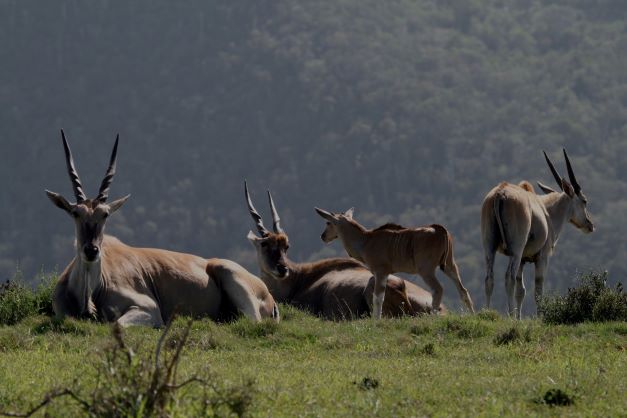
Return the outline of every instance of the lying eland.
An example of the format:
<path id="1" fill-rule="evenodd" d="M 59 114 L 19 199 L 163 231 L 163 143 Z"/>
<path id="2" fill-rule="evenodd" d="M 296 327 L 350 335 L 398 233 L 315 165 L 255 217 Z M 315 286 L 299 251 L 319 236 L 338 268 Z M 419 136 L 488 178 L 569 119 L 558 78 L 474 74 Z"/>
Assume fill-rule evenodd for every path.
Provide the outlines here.
<path id="1" fill-rule="evenodd" d="M 370 314 L 374 280 L 372 273 L 359 262 L 349 258 L 326 259 L 311 263 L 295 263 L 288 259 L 289 239 L 280 224 L 280 219 L 269 191 L 268 196 L 273 222 L 273 232 L 269 231 L 264 225 L 261 217 L 254 207 L 245 184 L 245 195 L 249 211 L 256 225 L 259 236 L 250 231 L 248 237 L 256 250 L 258 262 L 261 272 L 260 276 L 278 302 L 290 304 L 327 319 L 335 320 L 356 318 Z M 385 289 L 385 302 L 383 306 L 383 316 L 395 316 L 430 312 L 432 301 L 431 295 L 423 289 L 398 277 L 390 276 Z"/>
<path id="2" fill-rule="evenodd" d="M 96 199 L 88 199 L 83 190 L 65 135 L 62 131 L 66 162 L 76 199 L 76 204 L 70 203 L 59 194 L 47 191 L 47 195 L 54 204 L 69 214 L 74 219 L 76 234 L 76 256 L 60 276 L 53 295 L 53 305 L 56 316 L 92 317 L 105 321 L 116 321 L 122 325 L 139 325 L 162 326 L 174 313 L 197 316 L 208 316 L 214 319 L 225 319 L 239 312 L 254 320 L 269 318 L 279 319 L 278 308 L 267 288 L 261 280 L 232 261 L 215 259 L 208 260 L 196 256 L 157 249 L 146 249 L 127 246 L 115 238 L 104 234 L 106 220 L 125 203 L 129 196 L 107 203 L 109 189 L 115 173 L 119 136 L 116 140 L 109 166 Z"/>
<path id="3" fill-rule="evenodd" d="M 536 307 L 542 296 L 544 279 L 547 270 L 549 258 L 552 254 L 564 224 L 567 221 L 586 233 L 594 232 L 594 226 L 587 211 L 587 200 L 577 180 L 565 149 L 564 156 L 570 181 L 560 176 L 545 152 L 546 161 L 561 191 L 561 193 L 539 182 L 537 183 L 546 195 L 540 196 L 535 194 L 532 185 L 525 181 L 517 185 L 503 182 L 490 191 L 484 199 L 481 214 L 481 229 L 487 272 L 485 283 L 486 304 L 489 309 L 494 285 L 494 275 L 493 270 L 496 252 L 510 256 L 505 281 L 509 313 L 520 319 L 523 300 L 526 292 L 523 279 L 523 267 L 526 262 L 535 263 L 535 293 Z"/>
<path id="4" fill-rule="evenodd" d="M 449 232 L 442 226 L 436 224 L 426 227 L 411 229 L 392 224 L 388 224 L 373 230 L 368 230 L 353 219 L 353 208 L 342 214 L 335 214 L 316 208 L 316 212 L 327 221 L 326 228 L 321 237 L 324 242 L 328 243 L 339 237 L 345 249 L 350 256 L 364 263 L 373 272 L 375 279 L 375 287 L 373 295 L 373 317 L 379 320 L 385 295 L 384 290 L 390 274 L 400 272 L 420 275 L 432 290 L 433 294 L 432 305 L 433 311 L 438 312 L 441 304 L 443 289 L 434 272 L 439 267 L 454 282 L 462 299 L 469 311 L 474 312 L 473 302 L 467 290 L 463 285 L 453 255 L 453 239 Z"/>

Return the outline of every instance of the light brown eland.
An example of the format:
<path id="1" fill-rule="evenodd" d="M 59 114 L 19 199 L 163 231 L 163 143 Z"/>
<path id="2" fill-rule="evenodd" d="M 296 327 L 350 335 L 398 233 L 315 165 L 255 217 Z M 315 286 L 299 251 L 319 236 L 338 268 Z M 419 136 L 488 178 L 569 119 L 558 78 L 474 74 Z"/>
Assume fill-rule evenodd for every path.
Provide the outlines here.
<path id="1" fill-rule="evenodd" d="M 379 320 L 385 295 L 384 291 L 389 275 L 397 272 L 419 274 L 432 290 L 432 308 L 435 313 L 440 311 L 443 289 L 435 274 L 438 267 L 454 282 L 462 300 L 470 312 L 474 312 L 473 303 L 467 289 L 463 286 L 453 254 L 453 238 L 443 226 L 435 224 L 425 227 L 411 229 L 393 224 L 388 224 L 373 230 L 368 230 L 353 219 L 353 208 L 339 215 L 317 208 L 316 212 L 327 221 L 326 227 L 321 237 L 324 242 L 328 243 L 339 238 L 348 254 L 355 259 L 364 263 L 372 272 L 375 278 L 375 286 L 373 294 L 373 317 Z"/>
<path id="2" fill-rule="evenodd" d="M 509 314 L 520 319 L 523 300 L 526 293 L 523 276 L 524 263 L 535 263 L 535 293 L 536 307 L 543 294 L 543 285 L 549 261 L 565 223 L 569 222 L 585 233 L 594 232 L 594 226 L 587 211 L 587 200 L 576 178 L 565 148 L 563 152 L 570 181 L 560 176 L 545 151 L 545 159 L 561 191 L 557 191 L 539 182 L 539 186 L 545 194 L 541 196 L 535 193 L 531 184 L 525 181 L 517 185 L 503 182 L 491 190 L 484 199 L 481 214 L 481 229 L 487 272 L 485 284 L 486 305 L 489 309 L 494 286 L 494 264 L 496 251 L 510 257 L 505 278 L 505 284 Z"/>
<path id="3" fill-rule="evenodd" d="M 249 211 L 255 223 L 259 236 L 250 231 L 248 238 L 255 248 L 262 279 L 278 302 L 289 304 L 308 311 L 323 318 L 334 320 L 355 319 L 372 313 L 372 296 L 374 289 L 374 276 L 361 262 L 348 258 L 332 258 L 310 263 L 295 263 L 288 258 L 289 240 L 280 223 L 280 219 L 270 192 L 268 196 L 273 222 L 273 231 L 268 230 L 264 225 L 261 217 L 253 205 L 247 186 L 245 184 L 245 195 Z M 416 285 L 395 276 L 390 276 L 385 288 L 385 301 L 382 308 L 384 316 L 390 317 L 431 312 L 432 300 L 430 293 Z"/>
<path id="4" fill-rule="evenodd" d="M 107 203 L 109 190 L 115 173 L 119 135 L 116 139 L 108 169 L 96 198 L 88 199 L 85 194 L 65 135 L 62 130 L 62 136 L 67 166 L 77 203 L 71 203 L 59 194 L 47 191 L 47 195 L 55 205 L 69 214 L 74 220 L 76 236 L 76 256 L 60 276 L 53 295 L 53 307 L 57 317 L 69 316 L 94 318 L 104 321 L 116 321 L 123 326 L 136 325 L 161 326 L 175 314 L 209 317 L 216 320 L 228 319 L 239 313 L 257 321 L 263 318 L 273 318 L 278 322 L 279 316 L 277 305 L 263 282 L 232 261 L 216 259 L 209 260 L 192 255 L 156 249 L 135 248 L 124 244 L 116 238 L 104 234 L 107 219 L 125 203 L 129 196 Z"/>

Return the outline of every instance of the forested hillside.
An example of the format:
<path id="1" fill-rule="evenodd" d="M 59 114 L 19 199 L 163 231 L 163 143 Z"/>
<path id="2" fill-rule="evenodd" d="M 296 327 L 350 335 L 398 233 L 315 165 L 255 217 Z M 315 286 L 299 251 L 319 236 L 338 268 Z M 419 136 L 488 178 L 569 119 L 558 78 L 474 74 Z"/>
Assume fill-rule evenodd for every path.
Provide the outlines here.
<path id="1" fill-rule="evenodd" d="M 0 5 L 0 278 L 13 276 L 17 265 L 30 280 L 40 270 L 62 269 L 72 258 L 73 227 L 69 218 L 46 199 L 44 188 L 72 197 L 58 128 L 66 129 L 87 194 L 96 194 L 116 133 L 121 137 L 118 171 L 111 196 L 133 195 L 123 209 L 111 218 L 108 231 L 131 245 L 160 247 L 234 259 L 257 273 L 253 251 L 245 236 L 253 226 L 244 202 L 242 181 L 247 178 L 258 209 L 268 215 L 265 190 L 270 187 L 292 243 L 290 253 L 295 261 L 342 253 L 338 244 L 326 248 L 319 239 L 324 224 L 313 211 L 314 205 L 337 211 L 356 206 L 356 218 L 370 227 L 391 220 L 410 226 L 436 222 L 446 225 L 454 235 L 462 276 L 478 304 L 482 306 L 484 269 L 479 227 L 481 199 L 499 181 L 539 180 L 555 185 L 541 153 L 544 148 L 565 175 L 560 148 L 567 147 L 598 230 L 586 236 L 567 224 L 552 261 L 546 287 L 558 291 L 570 286 L 575 272 L 606 268 L 614 280 L 625 280 L 627 243 L 627 8 L 622 0 L 388 0 L 259 0 L 170 2 L 165 0 L 112 2 L 5 0 Z M 497 299 L 503 294 L 502 262 L 497 272 Z M 456 295 L 447 282 L 447 302 L 456 304 Z M 526 282 L 533 287 L 529 269 Z"/>

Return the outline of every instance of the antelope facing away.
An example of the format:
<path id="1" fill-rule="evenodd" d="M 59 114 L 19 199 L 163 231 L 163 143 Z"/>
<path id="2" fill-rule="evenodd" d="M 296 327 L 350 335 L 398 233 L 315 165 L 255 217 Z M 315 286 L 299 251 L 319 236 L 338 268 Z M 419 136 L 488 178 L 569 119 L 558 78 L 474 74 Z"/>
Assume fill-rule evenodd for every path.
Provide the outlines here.
<path id="1" fill-rule="evenodd" d="M 410 229 L 393 224 L 387 224 L 373 230 L 368 230 L 353 219 L 353 208 L 341 214 L 334 214 L 315 207 L 316 212 L 328 222 L 321 238 L 326 244 L 339 237 L 345 249 L 350 256 L 364 263 L 373 272 L 375 279 L 375 287 L 373 295 L 373 317 L 377 319 L 381 317 L 381 310 L 385 295 L 384 290 L 390 274 L 400 272 L 420 275 L 433 291 L 432 310 L 439 313 L 443 289 L 434 273 L 439 266 L 446 275 L 454 281 L 462 300 L 470 311 L 474 312 L 473 302 L 468 292 L 462 283 L 453 255 L 453 238 L 444 227 L 436 224 L 426 227 Z"/>
<path id="2" fill-rule="evenodd" d="M 290 304 L 327 319 L 337 320 L 358 318 L 371 312 L 370 304 L 374 287 L 374 279 L 371 272 L 360 263 L 350 258 L 341 258 L 327 259 L 312 263 L 295 263 L 289 260 L 287 254 L 289 246 L 288 237 L 280 225 L 280 219 L 269 191 L 268 195 L 273 221 L 273 232 L 269 231 L 264 225 L 261 217 L 254 207 L 246 185 L 245 194 L 249 211 L 256 225 L 259 236 L 250 231 L 248 238 L 255 248 L 262 278 L 278 302 Z M 385 289 L 385 302 L 383 306 L 383 315 L 388 316 L 425 313 L 431 311 L 431 295 L 423 289 L 398 277 L 390 276 Z"/>
<path id="3" fill-rule="evenodd" d="M 279 320 L 278 308 L 263 282 L 232 261 L 215 259 L 209 260 L 192 255 L 156 249 L 144 249 L 127 246 L 115 238 L 104 234 L 106 220 L 125 203 L 129 196 L 107 203 L 109 189 L 115 172 L 119 135 L 116 139 L 108 169 L 96 198 L 88 199 L 83 190 L 65 135 L 62 131 L 66 162 L 76 199 L 76 204 L 70 203 L 59 194 L 47 191 L 47 195 L 55 205 L 69 214 L 74 219 L 76 234 L 76 256 L 60 276 L 54 292 L 53 305 L 56 316 L 92 317 L 105 321 L 116 321 L 124 326 L 137 325 L 162 326 L 174 313 L 196 316 L 208 316 L 216 320 L 228 318 L 240 312 L 252 319 L 273 318 Z"/>
<path id="4" fill-rule="evenodd" d="M 487 274 L 485 281 L 486 304 L 489 308 L 494 285 L 494 276 L 493 269 L 496 251 L 509 256 L 509 260 L 505 281 L 509 314 L 520 319 L 523 300 L 526 292 L 523 279 L 523 267 L 526 262 L 535 263 L 535 293 L 536 307 L 542 296 L 544 278 L 547 270 L 549 258 L 552 254 L 564 224 L 566 220 L 585 233 L 594 232 L 594 226 L 587 212 L 587 200 L 576 178 L 567 153 L 563 150 L 565 160 L 570 181 L 560 176 L 545 152 L 546 161 L 561 191 L 559 192 L 539 182 L 539 186 L 546 195 L 540 196 L 535 194 L 532 185 L 525 181 L 517 185 L 503 182 L 490 191 L 484 199 L 481 214 L 481 230 L 486 262 Z"/>

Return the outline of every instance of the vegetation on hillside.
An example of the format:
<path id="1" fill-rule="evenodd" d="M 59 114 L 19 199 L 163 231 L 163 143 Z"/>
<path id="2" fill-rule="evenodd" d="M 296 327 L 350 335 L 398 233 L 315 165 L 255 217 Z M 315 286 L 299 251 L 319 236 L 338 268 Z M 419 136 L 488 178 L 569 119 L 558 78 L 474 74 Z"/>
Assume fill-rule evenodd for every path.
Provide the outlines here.
<path id="1" fill-rule="evenodd" d="M 0 277 L 9 278 L 17 263 L 29 278 L 41 269 L 63 268 L 72 256 L 72 222 L 45 199 L 44 187 L 70 195 L 58 131 L 63 126 L 68 134 L 86 190 L 93 192 L 99 184 L 116 131 L 121 133 L 120 161 L 112 195 L 134 194 L 126 206 L 111 219 L 109 231 L 130 244 L 169 248 L 203 255 L 232 258 L 256 272 L 255 257 L 245 238 L 251 223 L 241 194 L 244 177 L 260 201 L 266 188 L 271 188 L 292 242 L 292 258 L 303 260 L 342 253 L 338 246 L 323 247 L 318 237 L 323 226 L 312 211 L 314 205 L 338 211 L 355 205 L 357 218 L 369 227 L 392 220 L 408 226 L 439 222 L 453 232 L 463 279 L 481 305 L 484 271 L 479 229 L 479 206 L 484 195 L 500 180 L 553 182 L 540 152 L 544 148 L 558 162 L 562 145 L 568 149 L 599 229 L 586 237 L 567 225 L 551 262 L 547 287 L 562 293 L 572 284 L 573 272 L 604 266 L 616 277 L 626 277 L 627 219 L 627 70 L 627 10 L 621 0 L 471 0 L 462 2 L 434 0 L 341 0 L 303 1 L 269 0 L 169 2 L 165 0 L 87 3 L 69 1 L 7 0 L 0 5 L 0 118 L 2 129 L 0 144 Z M 456 294 L 448 284 L 446 295 Z"/>

